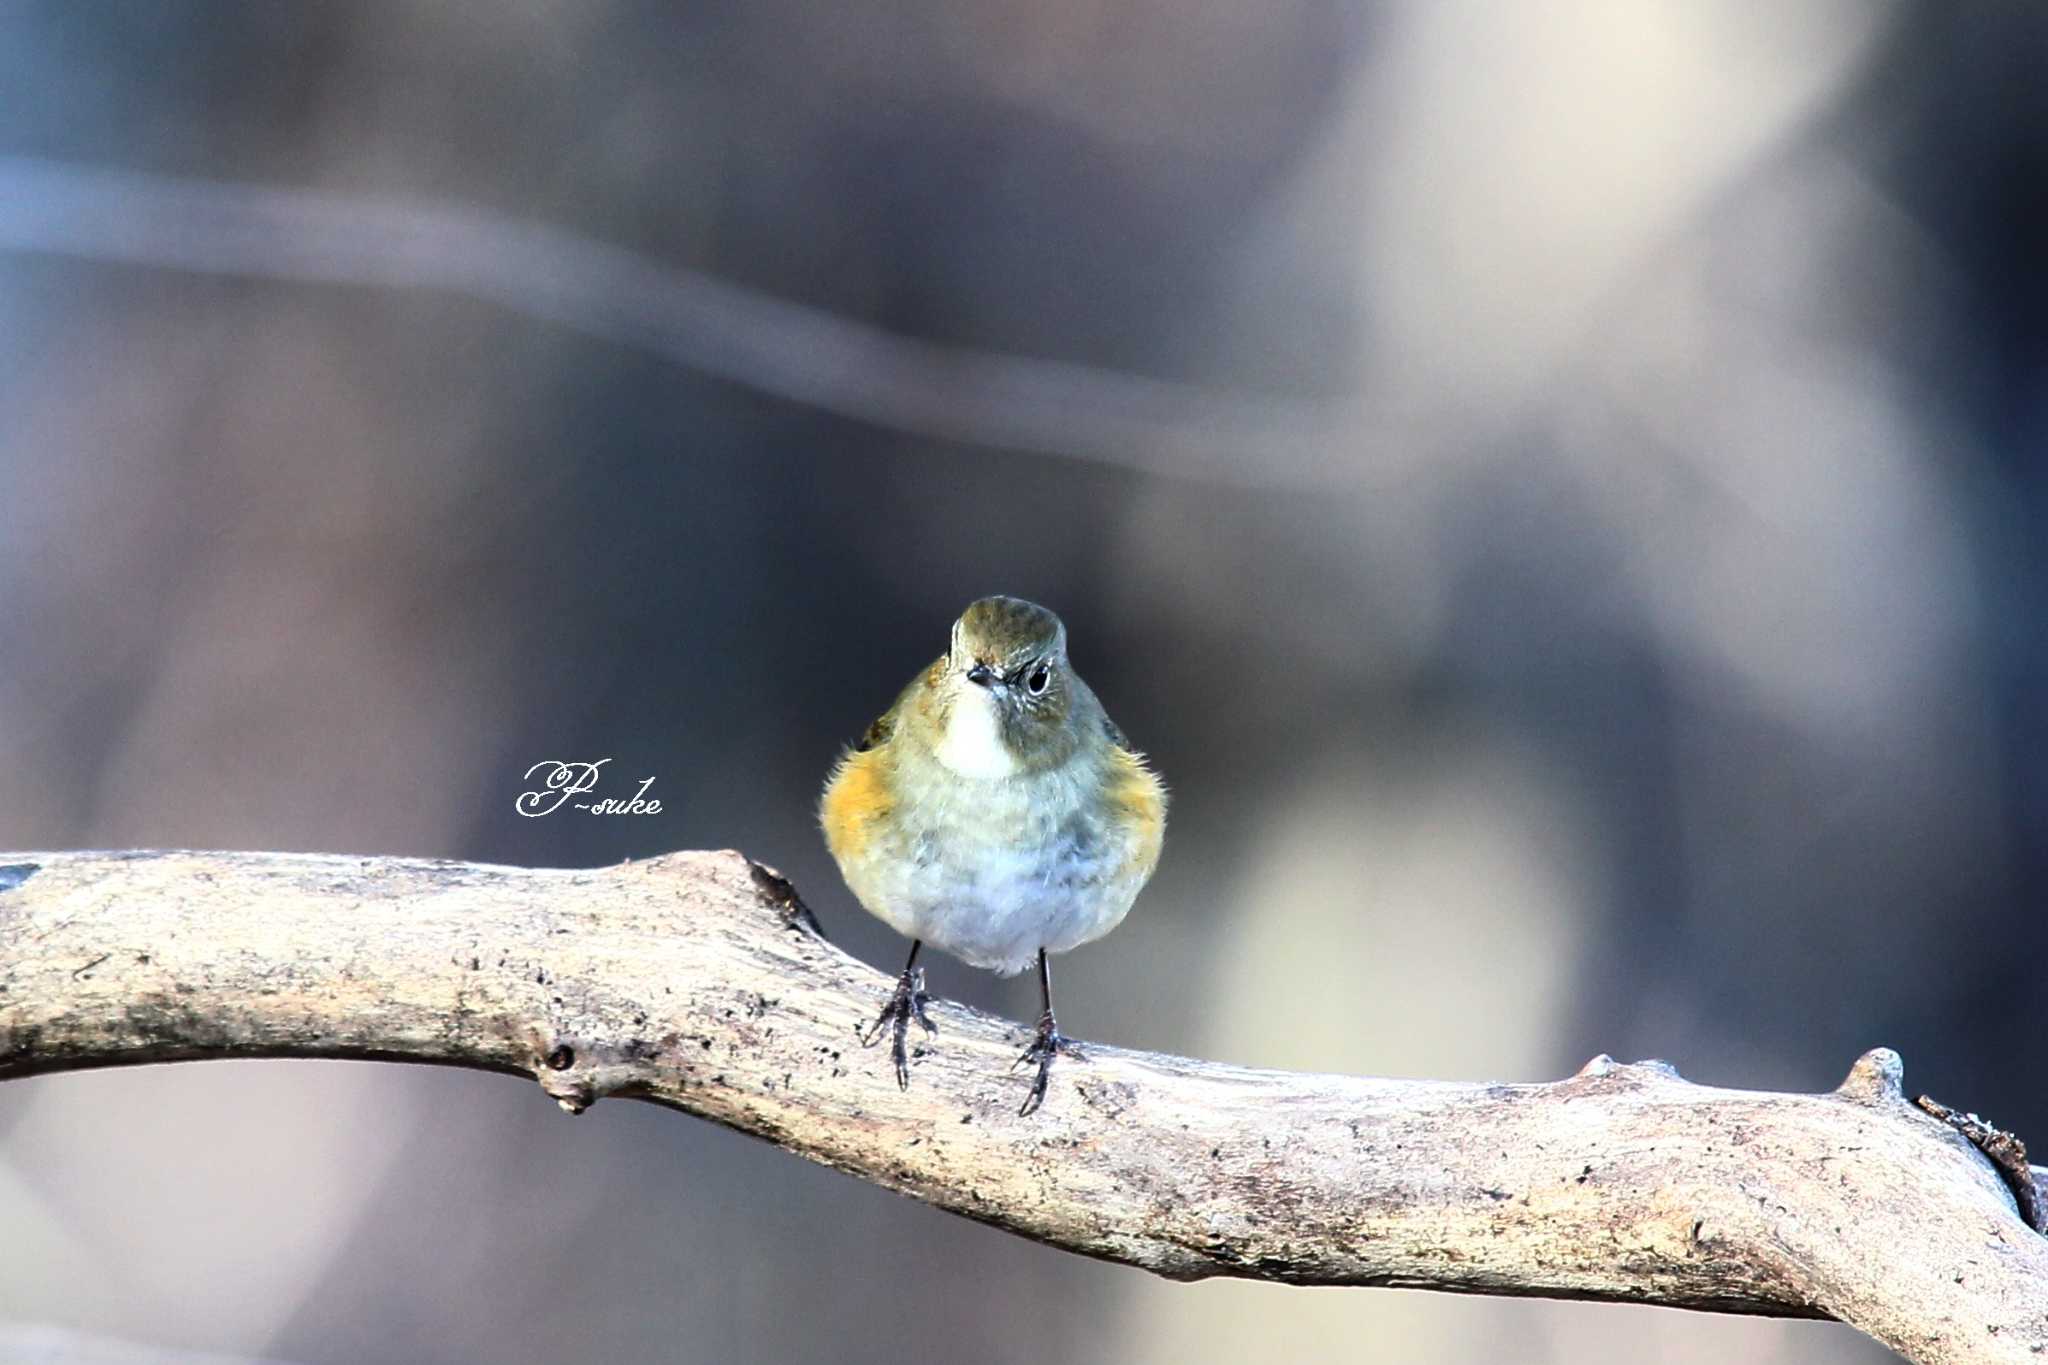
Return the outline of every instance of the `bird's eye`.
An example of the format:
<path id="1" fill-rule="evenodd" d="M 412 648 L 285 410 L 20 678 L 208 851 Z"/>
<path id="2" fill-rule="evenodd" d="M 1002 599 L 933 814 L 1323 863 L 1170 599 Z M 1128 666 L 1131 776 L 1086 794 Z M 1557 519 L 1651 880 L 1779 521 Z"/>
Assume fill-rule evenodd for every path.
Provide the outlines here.
<path id="1" fill-rule="evenodd" d="M 1049 665 L 1041 661 L 1033 670 L 1027 680 L 1027 688 L 1031 695 L 1035 696 L 1043 694 L 1049 683 Z"/>

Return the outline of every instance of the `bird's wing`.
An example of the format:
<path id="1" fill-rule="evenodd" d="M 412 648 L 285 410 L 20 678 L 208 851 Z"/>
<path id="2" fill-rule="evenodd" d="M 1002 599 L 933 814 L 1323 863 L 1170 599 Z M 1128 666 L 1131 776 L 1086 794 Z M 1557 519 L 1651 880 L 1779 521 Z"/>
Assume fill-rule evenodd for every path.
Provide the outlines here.
<path id="1" fill-rule="evenodd" d="M 888 742 L 894 730 L 894 708 L 877 717 L 867 728 L 855 747 L 855 752 L 868 752 Z"/>
<path id="2" fill-rule="evenodd" d="M 866 753 L 887 744 L 896 733 L 899 718 L 907 706 L 912 705 L 916 695 L 934 672 L 944 665 L 943 655 L 940 660 L 921 672 L 908 683 L 889 709 L 876 718 L 866 729 L 853 751 L 857 753 Z"/>

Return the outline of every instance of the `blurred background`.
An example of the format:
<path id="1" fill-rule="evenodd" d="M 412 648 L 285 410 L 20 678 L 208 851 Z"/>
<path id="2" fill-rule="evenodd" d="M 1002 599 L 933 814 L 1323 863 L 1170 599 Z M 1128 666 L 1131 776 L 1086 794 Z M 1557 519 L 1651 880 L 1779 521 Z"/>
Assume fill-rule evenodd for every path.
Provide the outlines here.
<path id="1" fill-rule="evenodd" d="M 737 847 L 791 875 L 840 945 L 893 972 L 905 945 L 855 907 L 820 844 L 813 803 L 827 768 L 981 593 L 1028 595 L 1065 615 L 1076 664 L 1176 791 L 1164 867 L 1123 929 L 1062 962 L 1062 1021 L 1081 1037 L 1261 1065 L 1490 1081 L 1559 1078 L 1601 1050 L 1734 1087 L 1830 1089 L 1868 1046 L 1900 1049 L 1909 1084 L 2048 1142 L 2048 1095 L 2013 1044 L 2044 1025 L 2048 838 L 2048 480 L 2036 455 L 2048 438 L 2048 10 L 2035 3 L 1379 4 L 952 0 L 276 5 L 0 3 L 0 848 L 234 846 L 590 865 L 682 847 Z M 501 1077 L 349 1063 L 246 1063 L 60 1076 L 0 1086 L 0 1359 L 302 1362 L 964 1360 L 1876 1361 L 1889 1357 L 1843 1329 L 1627 1308 L 1153 1280 L 958 1221 L 699 1122 L 621 1102 L 569 1121 L 532 1086 Z M 530 764 L 609 757 L 617 796 L 651 775 L 660 817 L 517 816 Z M 937 958 L 937 993 L 1023 1017 L 1034 991 Z"/>

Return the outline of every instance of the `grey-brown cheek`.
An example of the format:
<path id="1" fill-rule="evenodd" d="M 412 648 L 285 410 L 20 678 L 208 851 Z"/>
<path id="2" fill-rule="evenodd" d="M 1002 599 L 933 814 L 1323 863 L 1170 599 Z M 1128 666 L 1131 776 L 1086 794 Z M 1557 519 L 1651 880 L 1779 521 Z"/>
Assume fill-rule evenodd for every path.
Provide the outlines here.
<path id="1" fill-rule="evenodd" d="M 1004 739 L 1013 751 L 1021 752 L 1032 746 L 1032 742 L 1044 733 L 1043 727 L 1023 703 L 1013 699 L 1004 711 Z"/>
<path id="2" fill-rule="evenodd" d="M 1015 749 L 1021 750 L 1028 745 L 1036 752 L 1041 744 L 1054 738 L 1060 727 L 1059 718 L 1039 708 L 1035 708 L 1027 701 L 1019 700 L 1006 710 L 1005 739 Z"/>
<path id="3" fill-rule="evenodd" d="M 1001 710 L 1001 726 L 1004 743 L 1014 751 L 1020 750 L 1029 733 L 1027 719 L 1018 705 L 1013 700 L 1005 703 Z"/>

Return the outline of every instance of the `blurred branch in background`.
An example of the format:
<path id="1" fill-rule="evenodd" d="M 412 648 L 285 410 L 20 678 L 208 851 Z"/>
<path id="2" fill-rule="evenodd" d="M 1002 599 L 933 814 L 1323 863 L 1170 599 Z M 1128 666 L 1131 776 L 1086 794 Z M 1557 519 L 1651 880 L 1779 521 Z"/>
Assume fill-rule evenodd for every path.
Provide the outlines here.
<path id="1" fill-rule="evenodd" d="M 946 347 L 896 334 L 553 228 L 453 205 L 116 171 L 35 158 L 0 156 L 0 250 L 43 252 L 85 259 L 271 280 L 450 291 L 651 353 L 767 394 L 918 436 L 1066 457 L 1183 476 L 1265 485 L 1313 485 L 1358 472 L 1332 454 L 1380 444 L 1411 453 L 1422 431 L 1375 430 L 1360 405 L 1237 394 L 1044 359 Z"/>
<path id="2" fill-rule="evenodd" d="M 134 1341 L 47 1324 L 35 1324 L 0 1321 L 0 1357 L 16 1365 L 295 1365 L 275 1357 L 178 1348 L 157 1342 Z"/>
<path id="3" fill-rule="evenodd" d="M 709 1118 L 845 1172 L 1028 1238 L 1183 1280 L 1213 1276 L 1636 1302 L 1748 1314 L 1836 1317 L 1924 1364 L 2032 1360 L 2048 1349 L 2048 1242 L 2016 1218 L 2009 1192 L 1971 1146 L 1904 1100 L 1897 1054 L 1868 1052 L 1832 1095 L 1768 1094 L 1692 1086 L 1666 1065 L 1595 1059 L 1570 1081 L 1539 1085 L 1454 1084 L 1273 1072 L 1097 1047 L 1029 1120 L 1013 1114 L 1015 1026 L 946 1004 L 942 1043 L 920 1052 L 914 1085 L 899 1091 L 878 1059 L 846 1054 L 887 980 L 822 940 L 789 882 L 736 853 L 680 853 L 588 872 L 325 855 L 133 852 L 6 855 L 0 890 L 0 1078 L 141 1062 L 256 1056 L 432 1061 L 528 1075 L 573 1113 L 608 1095 L 634 1096 Z"/>

